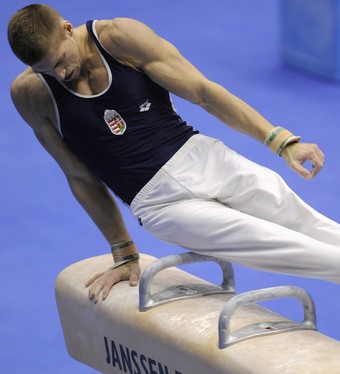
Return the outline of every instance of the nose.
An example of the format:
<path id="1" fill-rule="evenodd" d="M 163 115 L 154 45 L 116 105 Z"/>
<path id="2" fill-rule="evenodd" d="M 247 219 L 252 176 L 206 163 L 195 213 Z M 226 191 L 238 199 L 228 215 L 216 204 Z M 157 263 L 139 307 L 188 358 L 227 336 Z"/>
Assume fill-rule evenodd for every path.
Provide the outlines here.
<path id="1" fill-rule="evenodd" d="M 55 77 L 59 80 L 64 80 L 66 76 L 66 68 L 61 66 L 62 67 L 57 67 L 54 69 L 54 73 Z"/>

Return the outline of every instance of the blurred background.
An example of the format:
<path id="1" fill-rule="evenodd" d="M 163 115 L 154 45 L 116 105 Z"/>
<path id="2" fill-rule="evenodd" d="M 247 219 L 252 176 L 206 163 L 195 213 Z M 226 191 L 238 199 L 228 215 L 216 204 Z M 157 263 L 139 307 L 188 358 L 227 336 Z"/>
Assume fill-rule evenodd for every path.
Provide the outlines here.
<path id="1" fill-rule="evenodd" d="M 88 1 L 74 0 L 62 1 L 46 1 L 76 26 L 90 19 L 111 18 L 121 16 L 135 18 L 146 23 L 162 36 L 170 41 L 209 78 L 221 84 L 253 106 L 274 124 L 285 126 L 308 142 L 317 142 L 326 155 L 326 162 L 323 170 L 315 180 L 305 181 L 289 169 L 281 158 L 277 157 L 257 142 L 233 131 L 199 108 L 174 97 L 175 104 L 182 117 L 203 133 L 220 138 L 237 151 L 257 162 L 276 170 L 303 199 L 322 213 L 339 222 L 340 149 L 337 134 L 340 135 L 340 85 L 335 72 L 328 69 L 324 76 L 315 73 L 319 67 L 314 64 L 310 69 L 298 68 L 284 62 L 297 56 L 297 65 L 310 63 L 287 49 L 292 45 L 302 49 L 307 44 L 306 53 L 323 53 L 327 43 L 326 58 L 331 58 L 329 53 L 340 46 L 333 44 L 333 35 L 340 32 L 340 20 L 336 16 L 337 1 L 307 1 L 310 10 L 321 17 L 317 26 L 302 34 L 291 33 L 288 24 L 301 26 L 301 17 L 287 19 L 287 5 L 293 1 L 267 0 L 215 0 L 211 1 L 187 0 L 158 1 L 114 0 Z M 31 2 L 20 0 L 11 0 L 2 3 L 0 37 L 2 66 L 0 93 L 2 119 L 0 137 L 0 258 L 1 262 L 0 281 L 2 291 L 0 305 L 0 373 L 8 374 L 45 373 L 96 373 L 93 369 L 75 361 L 67 355 L 54 295 L 54 282 L 59 272 L 69 265 L 86 258 L 108 253 L 109 247 L 97 229 L 71 195 L 63 175 L 56 164 L 37 142 L 29 128 L 17 114 L 10 100 L 9 89 L 11 82 L 25 67 L 14 57 L 7 43 L 7 23 L 14 12 Z M 335 339 L 340 340 L 340 286 L 321 281 L 266 273 L 235 266 L 237 293 L 279 285 L 295 285 L 305 288 L 315 300 L 319 331 Z M 124 217 L 141 252 L 159 257 L 181 251 L 181 249 L 164 244 L 143 231 L 133 220 L 126 208 L 122 207 Z M 301 320 L 300 306 L 291 300 L 264 303 L 265 306 L 297 320 Z M 189 265 L 186 270 L 212 282 L 220 283 L 220 275 L 211 264 Z M 305 6 L 306 1 L 296 0 L 294 4 Z"/>

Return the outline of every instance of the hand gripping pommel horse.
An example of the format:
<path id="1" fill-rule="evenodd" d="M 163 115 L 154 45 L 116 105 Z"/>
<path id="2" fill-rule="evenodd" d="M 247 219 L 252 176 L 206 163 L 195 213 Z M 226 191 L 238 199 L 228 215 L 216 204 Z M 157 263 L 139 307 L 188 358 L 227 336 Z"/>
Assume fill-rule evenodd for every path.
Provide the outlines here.
<path id="1" fill-rule="evenodd" d="M 91 275 L 107 268 L 112 260 L 111 255 L 98 256 L 81 261 L 66 268 L 59 275 L 56 282 L 56 298 L 67 349 L 72 357 L 104 373 L 155 374 L 293 374 L 340 374 L 340 343 L 322 334 L 317 331 L 314 304 L 308 293 L 301 288 L 290 286 L 275 287 L 251 291 L 236 295 L 233 269 L 230 263 L 208 256 L 188 252 L 164 257 L 159 259 L 143 254 L 140 261 L 143 272 L 138 287 L 130 287 L 126 281 L 114 286 L 105 302 L 92 303 L 89 299 L 84 284 Z M 261 306 L 257 302 L 279 298 L 294 298 L 302 304 L 304 315 L 303 322 L 292 321 Z M 207 261 L 218 263 L 222 271 L 223 280 L 221 285 L 214 285 L 179 269 L 179 265 Z"/>

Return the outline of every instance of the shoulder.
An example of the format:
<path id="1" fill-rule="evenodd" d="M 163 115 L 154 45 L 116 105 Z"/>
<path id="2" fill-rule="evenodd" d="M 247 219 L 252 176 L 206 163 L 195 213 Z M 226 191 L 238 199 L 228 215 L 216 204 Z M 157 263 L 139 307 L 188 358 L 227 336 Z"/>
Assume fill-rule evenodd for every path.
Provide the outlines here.
<path id="1" fill-rule="evenodd" d="M 96 21 L 96 30 L 99 37 L 101 39 L 109 38 L 114 41 L 118 43 L 137 36 L 135 31 L 141 31 L 150 30 L 150 28 L 145 24 L 135 19 L 124 17 L 119 17 L 109 20 L 104 20 Z"/>
<path id="2" fill-rule="evenodd" d="M 31 82 L 35 80 L 33 76 L 33 74 L 32 69 L 28 68 L 27 69 L 15 78 L 11 85 L 11 95 L 13 99 L 18 100 L 23 97 L 27 94 L 31 86 Z"/>
<path id="3" fill-rule="evenodd" d="M 115 18 L 111 20 L 107 20 L 97 21 L 96 25 L 96 29 L 99 39 L 108 52 L 115 57 L 124 61 L 127 61 L 136 67 L 137 67 L 154 52 L 163 40 L 147 25 L 135 19 L 127 18 Z"/>
<path id="4" fill-rule="evenodd" d="M 24 72 L 17 76 L 11 85 L 11 97 L 15 103 L 20 103 L 20 101 L 30 99 L 38 99 L 48 94 L 41 80 L 37 75 L 32 69 L 28 67 Z"/>
<path id="5" fill-rule="evenodd" d="M 11 85 L 10 91 L 12 100 L 19 114 L 30 124 L 40 117 L 46 117 L 51 118 L 53 115 L 53 106 L 47 90 L 42 81 L 32 69 L 28 67 L 24 72 L 17 76 Z"/>

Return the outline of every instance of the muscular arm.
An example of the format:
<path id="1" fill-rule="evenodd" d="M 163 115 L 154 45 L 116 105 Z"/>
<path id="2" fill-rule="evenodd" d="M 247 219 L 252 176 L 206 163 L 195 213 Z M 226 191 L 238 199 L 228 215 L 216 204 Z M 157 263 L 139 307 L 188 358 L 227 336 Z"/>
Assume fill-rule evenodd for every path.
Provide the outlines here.
<path id="1" fill-rule="evenodd" d="M 209 80 L 196 69 L 189 61 L 185 59 L 173 45 L 157 35 L 149 28 L 140 22 L 129 19 L 116 19 L 112 21 L 103 21 L 99 26 L 99 36 L 104 45 L 112 55 L 145 72 L 154 81 L 169 91 L 193 103 L 197 104 L 226 124 L 236 130 L 263 142 L 274 126 L 253 108 L 218 84 Z M 282 154 L 291 168 L 306 178 L 314 177 L 321 168 L 323 163 L 323 155 L 316 145 L 295 143 L 288 146 Z M 302 163 L 308 160 L 312 161 L 313 169 L 311 173 L 303 167 Z"/>
<path id="2" fill-rule="evenodd" d="M 50 124 L 42 130 L 35 131 L 35 135 L 43 146 L 57 161 L 64 172 L 73 195 L 86 211 L 107 240 L 109 244 L 130 240 L 130 237 L 124 223 L 118 206 L 112 195 L 104 184 L 94 175 L 89 171 L 87 167 L 76 158 L 66 147 L 58 132 Z M 56 158 L 56 151 L 58 155 Z"/>
<path id="3" fill-rule="evenodd" d="M 64 172 L 72 192 L 75 197 L 84 208 L 110 244 L 130 240 L 129 234 L 122 218 L 119 208 L 112 195 L 107 188 L 69 149 L 56 129 L 54 122 L 54 110 L 47 91 L 38 77 L 28 70 L 16 79 L 11 88 L 11 94 L 13 102 L 22 118 L 30 125 L 40 143 L 56 161 Z M 97 301 L 98 295 L 101 290 L 105 288 L 104 299 L 113 284 L 123 279 L 130 279 L 131 285 L 136 285 L 138 278 L 139 270 L 138 265 L 133 268 L 133 272 L 127 271 L 128 266 L 118 270 L 109 272 L 110 278 L 105 284 L 95 285 L 98 289 L 90 289 L 90 295 Z M 96 281 L 99 276 L 95 276 L 90 284 Z"/>

